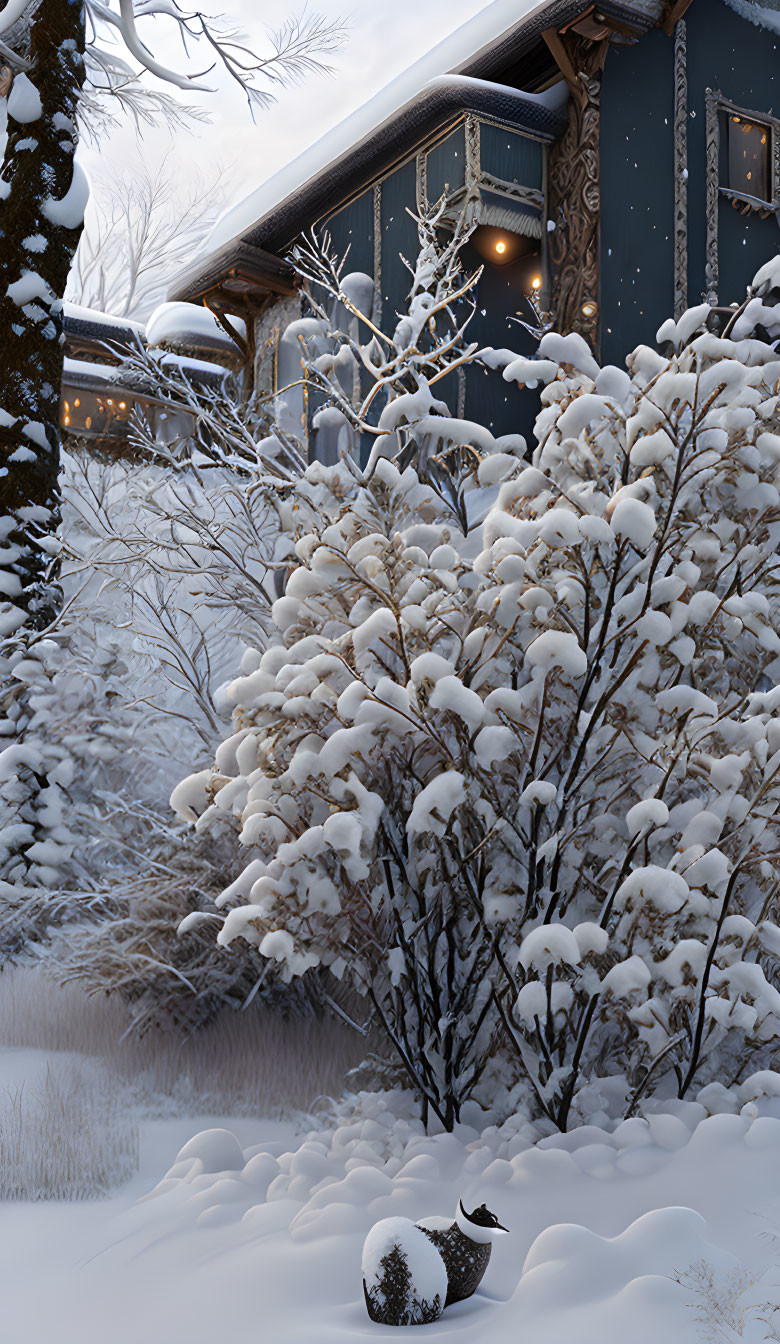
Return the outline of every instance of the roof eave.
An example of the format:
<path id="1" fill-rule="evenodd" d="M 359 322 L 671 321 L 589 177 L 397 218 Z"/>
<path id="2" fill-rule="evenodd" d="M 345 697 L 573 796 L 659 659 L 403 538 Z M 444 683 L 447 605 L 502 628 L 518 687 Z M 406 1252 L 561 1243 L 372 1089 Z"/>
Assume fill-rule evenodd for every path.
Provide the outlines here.
<path id="1" fill-rule="evenodd" d="M 179 276 L 168 296 L 169 302 L 185 301 L 218 308 L 225 312 L 240 313 L 251 310 L 268 295 L 281 297 L 295 293 L 294 277 L 290 267 L 283 261 L 262 248 L 250 245 L 244 238 L 237 238 Z"/>
<path id="2" fill-rule="evenodd" d="M 284 252 L 302 231 L 328 214 L 359 184 L 364 189 L 394 163 L 405 159 L 429 136 L 467 112 L 482 112 L 519 125 L 545 141 L 553 141 L 562 131 L 565 123 L 547 108 L 514 90 L 463 76 L 445 76 L 431 82 L 393 116 L 303 184 L 242 235 L 179 278 L 169 299 L 228 304 L 234 294 L 231 281 L 240 281 L 242 255 L 247 251 L 264 260 L 254 279 L 253 295 L 293 293 L 292 273 L 275 253 Z"/>

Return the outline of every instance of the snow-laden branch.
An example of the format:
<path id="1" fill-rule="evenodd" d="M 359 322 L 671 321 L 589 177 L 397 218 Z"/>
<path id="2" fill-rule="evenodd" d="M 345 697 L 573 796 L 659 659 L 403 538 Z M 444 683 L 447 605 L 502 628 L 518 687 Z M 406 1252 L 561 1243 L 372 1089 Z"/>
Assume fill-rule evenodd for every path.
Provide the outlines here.
<path id="1" fill-rule="evenodd" d="M 31 9 L 33 5 L 33 0 L 8 0 L 0 11 L 0 35 L 9 32 Z"/>
<path id="2" fill-rule="evenodd" d="M 691 1099 L 712 1081 L 736 1088 L 745 1070 L 770 1066 L 780 1037 L 780 427 L 776 413 L 780 394 L 780 257 L 759 272 L 743 307 L 718 314 L 705 305 L 660 329 L 661 352 L 640 346 L 621 369 L 600 367 L 582 338 L 546 333 L 536 360 L 495 352 L 506 381 L 544 384 L 532 465 L 495 443 L 489 452 L 474 425 L 468 445 L 444 404 L 408 418 L 409 448 L 378 459 L 374 473 L 315 462 L 277 504 L 294 551 L 284 593 L 272 608 L 276 642 L 246 659 L 230 693 L 236 719 L 210 773 L 201 771 L 177 787 L 173 802 L 203 833 L 232 815 L 245 857 L 245 871 L 221 896 L 223 946 L 247 944 L 293 979 L 323 965 L 364 992 L 411 1085 L 447 1127 L 494 1068 L 535 1111 L 562 1128 L 604 1109 L 615 1120 L 656 1089 Z M 403 313 L 391 338 L 355 300 L 356 277 L 339 277 L 315 324 L 301 331 L 331 403 L 321 414 L 349 416 L 351 371 L 367 346 L 374 370 L 390 364 L 411 377 L 440 337 Z M 480 529 L 465 530 L 434 489 L 419 451 L 433 430 L 474 455 L 453 462 L 453 475 L 468 476 Z M 382 411 L 412 405 L 401 392 Z M 324 331 L 339 344 L 315 346 Z"/>
<path id="3" fill-rule="evenodd" d="M 209 91 L 209 86 L 198 82 L 198 76 L 190 75 L 182 75 L 157 61 L 152 53 L 139 37 L 136 26 L 134 0 L 119 0 L 119 22 L 118 27 L 127 50 L 148 72 L 165 81 L 183 89 Z M 185 17 L 173 11 L 173 17 L 182 27 L 186 23 Z M 100 6 L 105 11 L 106 7 Z"/>
<path id="4" fill-rule="evenodd" d="M 255 52 L 243 35 L 219 17 L 209 17 L 199 10 L 185 10 L 173 0 L 86 0 L 88 14 L 93 26 L 92 50 L 100 49 L 100 25 L 111 28 L 130 57 L 147 73 L 185 92 L 214 91 L 208 77 L 218 68 L 243 89 L 251 105 L 266 106 L 274 100 L 273 86 L 281 87 L 293 83 L 312 73 L 331 73 L 329 58 L 342 47 L 346 39 L 346 28 L 342 19 L 330 20 L 315 12 L 304 11 L 301 15 L 288 18 L 279 30 L 268 30 L 267 37 L 271 50 L 265 57 Z M 184 51 L 204 49 L 207 57 L 207 64 L 197 71 L 180 70 L 161 62 L 139 30 L 139 19 L 166 19 L 180 35 Z M 113 56 L 114 70 L 121 69 L 120 59 Z"/>

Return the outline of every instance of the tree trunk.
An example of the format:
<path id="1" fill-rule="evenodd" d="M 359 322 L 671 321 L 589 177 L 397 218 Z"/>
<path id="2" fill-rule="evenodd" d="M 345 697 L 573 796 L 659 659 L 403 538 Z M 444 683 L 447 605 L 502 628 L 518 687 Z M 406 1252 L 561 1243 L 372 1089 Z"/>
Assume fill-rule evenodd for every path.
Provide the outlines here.
<path id="1" fill-rule="evenodd" d="M 63 364 L 63 326 L 62 297 L 83 223 L 83 196 L 74 177 L 78 100 L 84 80 L 85 25 L 83 0 L 41 0 L 31 26 L 28 53 L 29 73 L 16 75 L 8 102 L 8 138 L 0 185 L 0 341 L 3 354 L 0 389 L 0 532 L 0 597 L 10 598 L 16 611 L 5 615 L 5 635 L 14 621 L 36 631 L 46 627 L 56 613 L 58 591 L 52 579 L 52 559 L 39 541 L 55 530 L 59 516 L 59 411 Z"/>
<path id="2" fill-rule="evenodd" d="M 30 889 L 57 886 L 60 866 L 72 848 L 65 823 L 64 762 L 46 741 L 45 716 L 50 641 L 35 638 L 52 623 L 59 605 L 54 534 L 59 522 L 60 401 L 64 352 L 62 296 L 83 223 L 84 180 L 74 167 L 78 101 L 84 81 L 85 18 L 83 0 L 40 0 L 32 18 L 27 49 L 19 54 L 28 68 L 15 76 L 8 100 L 8 138 L 0 181 L 0 617 L 0 898 L 19 907 L 18 943 L 24 942 L 24 901 Z"/>

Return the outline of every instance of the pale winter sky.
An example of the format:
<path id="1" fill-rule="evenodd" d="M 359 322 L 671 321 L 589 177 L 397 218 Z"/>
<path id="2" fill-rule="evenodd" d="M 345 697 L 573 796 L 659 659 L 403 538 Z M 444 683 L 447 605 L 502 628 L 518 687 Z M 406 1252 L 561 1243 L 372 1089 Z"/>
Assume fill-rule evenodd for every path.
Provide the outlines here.
<path id="1" fill-rule="evenodd" d="M 311 0 L 309 7 L 330 18 L 345 17 L 350 25 L 347 45 L 333 57 L 334 76 L 308 78 L 303 85 L 281 91 L 277 103 L 266 111 L 256 110 L 254 126 L 244 97 L 234 84 L 216 71 L 204 82 L 217 85 L 217 93 L 196 96 L 212 117 L 211 125 L 194 125 L 192 132 L 175 135 L 174 156 L 201 171 L 216 161 L 236 165 L 234 199 L 242 196 L 267 179 L 483 7 L 479 0 L 343 0 Z M 278 26 L 290 12 L 301 12 L 293 0 L 204 0 L 202 8 L 208 14 L 225 14 L 242 27 L 254 49 L 262 52 L 264 29 Z M 157 56 L 181 71 L 202 69 L 208 56 L 195 49 L 188 61 L 169 21 L 157 20 L 145 26 L 144 35 Z M 98 157 L 107 165 L 123 164 L 133 157 L 134 134 L 129 129 L 116 134 L 96 152 L 86 147 L 83 157 L 88 171 Z M 161 156 L 169 145 L 166 136 L 157 131 L 146 134 L 141 150 L 145 162 Z"/>

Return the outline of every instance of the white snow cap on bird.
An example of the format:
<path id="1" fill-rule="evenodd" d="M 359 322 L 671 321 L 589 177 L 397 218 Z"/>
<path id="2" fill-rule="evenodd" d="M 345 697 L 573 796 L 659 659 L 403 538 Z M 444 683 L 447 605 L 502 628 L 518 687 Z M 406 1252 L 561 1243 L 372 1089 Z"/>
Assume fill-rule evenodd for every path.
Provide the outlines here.
<path id="1" fill-rule="evenodd" d="M 467 1212 L 460 1197 L 456 1211 L 456 1223 L 462 1234 L 478 1244 L 494 1243 L 510 1231 L 499 1223 L 496 1215 L 489 1211 L 484 1203 L 474 1209 L 471 1213 Z"/>

